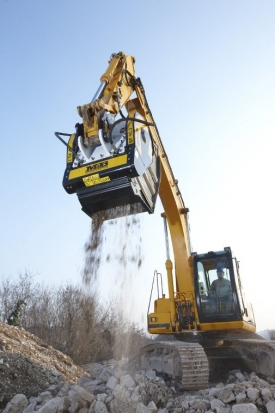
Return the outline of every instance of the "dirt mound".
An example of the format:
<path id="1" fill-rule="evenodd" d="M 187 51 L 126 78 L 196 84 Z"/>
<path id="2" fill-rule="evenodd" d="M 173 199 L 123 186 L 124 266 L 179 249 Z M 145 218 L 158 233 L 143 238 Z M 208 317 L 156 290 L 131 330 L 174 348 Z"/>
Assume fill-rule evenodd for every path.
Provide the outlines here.
<path id="1" fill-rule="evenodd" d="M 5 407 L 6 403 L 16 394 L 21 393 L 29 397 L 48 387 L 61 381 L 65 381 L 69 383 L 76 383 L 79 378 L 85 374 L 84 370 L 73 363 L 72 359 L 48 345 L 35 336 L 23 329 L 5 324 L 0 323 L 0 409 Z"/>

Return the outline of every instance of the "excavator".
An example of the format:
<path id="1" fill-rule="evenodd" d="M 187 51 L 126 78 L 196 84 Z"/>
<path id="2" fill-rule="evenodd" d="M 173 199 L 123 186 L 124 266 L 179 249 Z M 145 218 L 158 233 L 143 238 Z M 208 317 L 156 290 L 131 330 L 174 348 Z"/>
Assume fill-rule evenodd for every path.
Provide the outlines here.
<path id="1" fill-rule="evenodd" d="M 162 275 L 155 270 L 150 299 L 151 304 L 153 287 L 157 294 L 147 314 L 148 332 L 158 337 L 140 349 L 139 360 L 140 368 L 153 369 L 160 373 L 181 381 L 182 389 L 195 390 L 207 387 L 210 371 L 226 365 L 229 369 L 242 367 L 265 376 L 275 377 L 275 342 L 255 339 L 256 324 L 251 304 L 246 301 L 240 275 L 239 262 L 230 247 L 199 254 L 191 250 L 188 216 L 189 211 L 185 204 L 147 101 L 143 84 L 135 74 L 135 57 L 119 52 L 111 55 L 107 69 L 101 77 L 99 86 L 91 102 L 76 108 L 83 122 L 75 124 L 75 132 L 71 134 L 56 132 L 56 136 L 67 148 L 66 167 L 62 184 L 67 193 L 76 194 L 83 210 L 92 220 L 99 215 L 105 220 L 144 212 L 153 213 L 159 195 L 164 211 L 162 215 L 166 246 L 166 271 L 168 295 L 164 294 Z M 172 245 L 174 263 L 170 257 L 169 238 Z"/>

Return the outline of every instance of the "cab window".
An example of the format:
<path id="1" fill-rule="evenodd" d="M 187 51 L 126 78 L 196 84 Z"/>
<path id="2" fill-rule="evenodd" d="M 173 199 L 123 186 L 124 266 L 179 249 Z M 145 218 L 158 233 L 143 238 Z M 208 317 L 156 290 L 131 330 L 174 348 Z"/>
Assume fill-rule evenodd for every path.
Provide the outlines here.
<path id="1" fill-rule="evenodd" d="M 205 259 L 197 262 L 198 286 L 200 305 L 200 307 L 204 315 L 220 315 L 233 314 L 234 312 L 233 298 L 229 267 L 226 257 L 221 260 L 215 258 Z"/>

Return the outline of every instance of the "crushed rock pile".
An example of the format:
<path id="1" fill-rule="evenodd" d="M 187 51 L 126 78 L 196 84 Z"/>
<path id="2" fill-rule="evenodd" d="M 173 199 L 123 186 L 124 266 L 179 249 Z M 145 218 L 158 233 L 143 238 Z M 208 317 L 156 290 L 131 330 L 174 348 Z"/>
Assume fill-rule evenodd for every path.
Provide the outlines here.
<path id="1" fill-rule="evenodd" d="M 84 376 L 79 379 L 77 384 L 69 384 L 62 382 L 52 385 L 48 389 L 29 399 L 23 394 L 17 394 L 8 404 L 3 413 L 32 413 L 36 412 L 43 413 L 181 413 L 253 413 L 260 412 L 275 413 L 275 383 L 273 379 L 263 380 L 254 373 L 243 373 L 239 370 L 231 371 L 225 383 L 220 383 L 205 389 L 195 392 L 184 392 L 174 388 L 171 384 L 166 382 L 152 370 L 146 371 L 139 371 L 131 375 L 117 366 L 113 369 L 99 364 L 93 364 L 85 367 L 90 376 Z"/>
<path id="2" fill-rule="evenodd" d="M 2 323 L 0 323 L 0 412 L 15 394 L 21 393 L 28 397 L 35 395 L 40 391 L 47 388 L 51 385 L 55 385 L 61 382 L 76 383 L 78 379 L 84 375 L 85 371 L 80 367 L 74 364 L 70 357 L 48 345 L 32 334 L 23 329 Z"/>
<path id="3" fill-rule="evenodd" d="M 129 372 L 125 364 L 112 362 L 111 365 L 92 364 L 80 367 L 74 364 L 70 358 L 46 344 L 33 335 L 19 328 L 0 323 L 0 412 L 7 413 L 166 413 L 252 413 L 256 412 L 267 413 L 275 413 L 275 381 L 272 377 L 264 379 L 253 373 L 248 374 L 239 370 L 231 371 L 223 382 L 212 384 L 209 388 L 194 392 L 187 392 L 177 387 L 173 381 L 165 381 L 152 370 L 147 371 Z"/>

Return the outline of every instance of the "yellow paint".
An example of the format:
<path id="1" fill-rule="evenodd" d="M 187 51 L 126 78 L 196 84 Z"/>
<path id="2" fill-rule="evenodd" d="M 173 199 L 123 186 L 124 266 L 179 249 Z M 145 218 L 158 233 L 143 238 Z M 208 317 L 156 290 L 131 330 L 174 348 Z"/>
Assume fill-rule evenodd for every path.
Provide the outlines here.
<path id="1" fill-rule="evenodd" d="M 110 177 L 108 176 L 101 178 L 100 179 L 99 174 L 96 174 L 83 178 L 83 181 L 86 187 L 88 187 L 110 181 Z"/>
<path id="2" fill-rule="evenodd" d="M 158 313 L 153 313 L 148 315 L 148 326 L 150 326 L 148 329 L 149 333 L 154 334 L 172 333 L 172 329 L 171 316 L 169 312 L 163 312 L 165 313 L 156 312 Z M 155 321 L 152 321 L 152 318 L 155 318 Z"/>
<path id="3" fill-rule="evenodd" d="M 134 143 L 134 137 L 133 126 L 133 122 L 128 122 L 127 133 L 128 141 L 128 145 L 130 145 Z"/>
<path id="4" fill-rule="evenodd" d="M 200 324 L 200 330 L 203 331 L 214 331 L 225 330 L 229 332 L 231 331 L 234 332 L 246 333 L 251 332 L 249 333 L 254 333 L 256 329 L 255 326 L 251 325 L 246 322 L 242 320 L 238 321 L 228 321 L 218 322 L 204 323 Z"/>
<path id="5" fill-rule="evenodd" d="M 147 125 L 143 125 L 135 129 L 136 133 L 137 132 L 144 128 L 147 128 Z"/>
<path id="6" fill-rule="evenodd" d="M 71 150 L 67 149 L 67 163 L 71 163 L 73 160 L 73 152 Z M 72 148 L 74 137 L 75 139 L 75 134 L 74 134 L 72 135 L 71 135 L 69 140 L 68 145 L 69 146 Z"/>
<path id="7" fill-rule="evenodd" d="M 91 164 L 88 164 L 79 168 L 72 169 L 69 174 L 69 180 L 90 174 L 94 172 L 94 173 L 105 170 L 122 165 L 127 164 L 127 155 L 125 154 L 120 156 L 119 156 L 108 159 L 103 160 L 99 162 Z"/>

